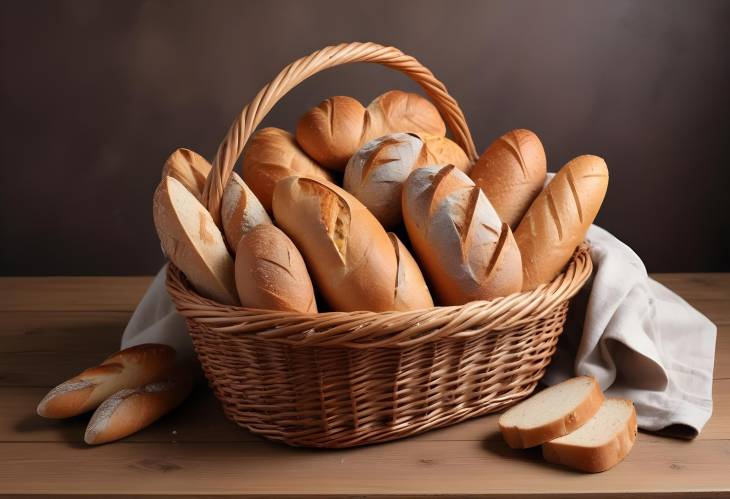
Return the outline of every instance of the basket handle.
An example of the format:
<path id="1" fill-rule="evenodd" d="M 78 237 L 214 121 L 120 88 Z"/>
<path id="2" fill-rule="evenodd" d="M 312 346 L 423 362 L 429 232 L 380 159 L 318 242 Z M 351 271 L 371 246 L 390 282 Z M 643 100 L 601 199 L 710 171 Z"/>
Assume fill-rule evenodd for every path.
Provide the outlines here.
<path id="1" fill-rule="evenodd" d="M 220 205 L 224 188 L 243 149 L 253 132 L 279 99 L 298 84 L 319 72 L 336 66 L 357 62 L 377 63 L 401 71 L 420 85 L 438 108 L 453 135 L 455 141 L 463 148 L 472 162 L 478 158 L 475 146 L 462 111 L 453 97 L 450 96 L 444 84 L 437 79 L 430 70 L 423 66 L 414 58 L 393 47 L 387 47 L 373 43 L 352 42 L 324 48 L 294 62 L 285 67 L 274 80 L 261 89 L 254 99 L 244 108 L 232 125 L 219 147 L 214 160 L 211 172 L 207 178 L 203 194 L 204 203 L 216 222 L 220 225 Z"/>

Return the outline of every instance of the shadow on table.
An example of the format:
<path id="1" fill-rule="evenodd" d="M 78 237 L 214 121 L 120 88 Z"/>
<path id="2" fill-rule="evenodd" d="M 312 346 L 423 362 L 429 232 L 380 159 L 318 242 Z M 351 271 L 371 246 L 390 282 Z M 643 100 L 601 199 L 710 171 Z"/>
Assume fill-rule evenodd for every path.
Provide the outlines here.
<path id="1" fill-rule="evenodd" d="M 541 446 L 538 446 L 526 449 L 511 449 L 505 442 L 501 436 L 499 430 L 494 430 L 485 436 L 482 440 L 481 445 L 482 449 L 489 453 L 500 457 L 501 458 L 522 462 L 533 467 L 548 468 L 566 475 L 584 475 L 585 473 L 548 462 L 543 459 Z"/>

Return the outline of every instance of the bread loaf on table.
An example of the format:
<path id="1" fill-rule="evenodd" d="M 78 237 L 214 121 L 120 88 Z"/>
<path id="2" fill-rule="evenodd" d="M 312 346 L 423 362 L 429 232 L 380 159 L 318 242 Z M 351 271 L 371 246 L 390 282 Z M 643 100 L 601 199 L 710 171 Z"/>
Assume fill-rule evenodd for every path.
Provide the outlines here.
<path id="1" fill-rule="evenodd" d="M 162 180 L 169 176 L 175 178 L 193 194 L 197 199 L 201 200 L 206 180 L 211 168 L 210 164 L 207 160 L 192 150 L 184 148 L 179 148 L 170 155 L 163 166 L 162 173 Z"/>
<path id="2" fill-rule="evenodd" d="M 353 196 L 333 184 L 301 177 L 291 177 L 278 182 L 273 199 L 274 216 L 278 226 L 290 236 L 302 253 L 313 278 L 331 308 L 340 311 L 368 310 L 373 311 L 406 310 L 432 307 L 433 303 L 420 270 L 414 265 L 406 248 L 393 242 L 374 216 Z"/>
<path id="3" fill-rule="evenodd" d="M 459 305 L 476 300 L 487 300 L 517 292 L 522 288 L 522 271 L 520 253 L 509 226 L 501 222 L 496 212 L 480 189 L 476 187 L 469 177 L 452 165 L 444 166 L 430 166 L 414 170 L 404 184 L 402 200 L 403 215 L 407 231 L 419 262 L 427 275 L 440 304 L 449 305 Z"/>
<path id="4" fill-rule="evenodd" d="M 184 273 L 192 285 L 201 295 L 227 305 L 237 305 L 238 301 L 234 278 L 234 263 L 229 253 L 222 235 L 206 208 L 179 182 L 171 177 L 166 177 L 159 185 L 154 195 L 153 202 L 154 223 L 163 249 L 172 262 Z"/>
<path id="5" fill-rule="evenodd" d="M 584 240 L 586 232 L 596 217 L 606 193 L 609 176 L 605 161 L 598 156 L 584 155 L 573 159 L 564 166 L 560 170 L 533 202 L 515 232 L 515 238 L 522 254 L 523 266 L 523 290 L 532 290 L 543 284 L 551 282 L 562 270 L 568 262 L 579 244 Z"/>
<path id="6" fill-rule="evenodd" d="M 546 175 L 546 158 L 544 149 L 537 135 L 528 130 L 518 129 L 504 134 L 487 148 L 471 170 L 470 176 L 478 187 L 482 189 L 502 220 L 514 230 L 535 198 L 543 188 Z"/>
<path id="7" fill-rule="evenodd" d="M 293 311 L 303 313 L 317 313 L 317 307 L 313 287 L 303 259 L 298 249 L 289 238 L 280 229 L 270 224 L 262 224 L 255 227 L 241 238 L 235 260 L 236 283 L 241 306 L 271 310 Z"/>
<path id="8" fill-rule="evenodd" d="M 385 93 L 375 99 L 365 108 L 355 99 L 343 96 L 331 97 L 303 115 L 297 126 L 296 139 L 306 153 L 322 166 L 339 171 L 344 169 L 350 157 L 363 145 L 375 138 L 388 134 L 399 132 L 416 132 L 432 135 L 445 135 L 446 131 L 445 124 L 434 105 L 420 95 L 393 90 Z"/>
<path id="9" fill-rule="evenodd" d="M 345 169 L 343 180 L 343 187 L 367 207 L 386 229 L 395 228 L 402 223 L 401 206 L 402 185 L 414 169 L 431 164 L 451 163 L 453 159 L 464 167 L 468 164 L 468 159 L 460 147 L 445 137 L 400 133 L 395 133 L 376 138 L 366 144 L 351 157 Z"/>
<path id="10" fill-rule="evenodd" d="M 248 142 L 243 152 L 242 163 L 242 177 L 246 184 L 255 194 L 268 213 L 271 213 L 271 201 L 275 185 L 279 180 L 293 175 L 332 181 L 332 174 L 320 166 L 304 153 L 296 142 L 293 135 L 286 131 L 276 128 L 263 128 L 255 133 Z"/>
<path id="11" fill-rule="evenodd" d="M 75 416 L 96 408 L 102 401 L 119 390 L 148 383 L 158 379 L 174 365 L 176 355 L 174 349 L 166 345 L 158 344 L 144 344 L 125 349 L 112 355 L 98 366 L 90 368 L 54 388 L 42 399 L 37 408 L 37 412 L 40 416 L 48 418 L 63 418 Z"/>
<path id="12" fill-rule="evenodd" d="M 192 390 L 193 382 L 191 373 L 192 369 L 186 366 L 175 370 L 155 381 L 132 388 L 123 389 L 115 393 L 101 404 L 94 413 L 87 427 L 84 438 L 85 442 L 90 445 L 102 444 L 123 438 L 140 430 L 152 423 L 181 404 Z"/>
<path id="13" fill-rule="evenodd" d="M 271 224 L 271 220 L 263 206 L 252 191 L 236 173 L 232 172 L 224 191 L 221 203 L 221 219 L 228 246 L 234 254 L 242 236 L 260 224 Z"/>

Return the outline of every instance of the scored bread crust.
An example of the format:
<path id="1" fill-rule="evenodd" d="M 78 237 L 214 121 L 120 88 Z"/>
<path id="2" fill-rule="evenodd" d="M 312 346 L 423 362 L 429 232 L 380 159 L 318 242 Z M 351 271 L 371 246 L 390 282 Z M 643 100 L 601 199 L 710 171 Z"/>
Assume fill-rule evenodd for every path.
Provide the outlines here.
<path id="1" fill-rule="evenodd" d="M 500 418 L 498 424 L 503 437 L 511 448 L 519 449 L 533 447 L 570 433 L 584 424 L 594 416 L 603 403 L 604 397 L 599 385 L 594 378 L 590 378 L 592 382 L 592 387 L 585 398 L 574 408 L 568 411 L 560 417 L 543 425 L 530 428 L 506 424 L 507 411 Z"/>
<path id="2" fill-rule="evenodd" d="M 168 176 L 173 177 L 185 186 L 198 200 L 202 200 L 205 183 L 211 169 L 211 165 L 207 160 L 197 153 L 187 148 L 179 148 L 170 155 L 163 166 L 162 173 L 162 179 Z"/>
<path id="3" fill-rule="evenodd" d="M 236 173 L 232 172 L 229 180 L 224 190 L 221 205 L 221 220 L 225 237 L 231 252 L 235 254 L 241 238 L 259 224 L 272 224 L 271 220 L 263 206 L 252 191 Z"/>
<path id="4" fill-rule="evenodd" d="M 582 471 L 597 473 L 610 469 L 624 459 L 632 448 L 637 437 L 637 428 L 636 411 L 631 401 L 627 400 L 620 401 L 631 406 L 631 411 L 628 419 L 609 440 L 598 446 L 590 447 L 561 443 L 557 441 L 547 442 L 542 446 L 543 458 L 549 462 L 569 466 Z"/>

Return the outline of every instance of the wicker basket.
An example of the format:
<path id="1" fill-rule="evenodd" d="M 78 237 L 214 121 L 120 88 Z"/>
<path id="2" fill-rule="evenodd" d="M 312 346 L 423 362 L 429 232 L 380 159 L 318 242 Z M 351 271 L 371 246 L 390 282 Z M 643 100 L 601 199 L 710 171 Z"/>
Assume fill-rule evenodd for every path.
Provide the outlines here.
<path id="1" fill-rule="evenodd" d="M 224 306 L 197 295 L 180 271 L 171 264 L 168 273 L 167 290 L 186 321 L 205 375 L 229 418 L 253 432 L 291 445 L 338 448 L 380 442 L 416 434 L 503 409 L 531 393 L 547 367 L 565 322 L 569 301 L 591 274 L 592 266 L 586 245 L 579 248 L 564 272 L 549 284 L 527 293 L 519 293 L 487 302 L 404 312 L 331 312 L 309 315 Z M 375 62 L 401 71 L 419 83 L 440 110 L 455 139 L 473 160 L 477 154 L 463 115 L 457 103 L 427 68 L 395 48 L 369 43 L 351 43 L 325 48 L 289 65 L 246 106 L 219 147 L 205 190 L 204 202 L 217 222 L 223 188 L 249 137 L 274 104 L 295 85 L 323 69 L 354 62 Z"/>

